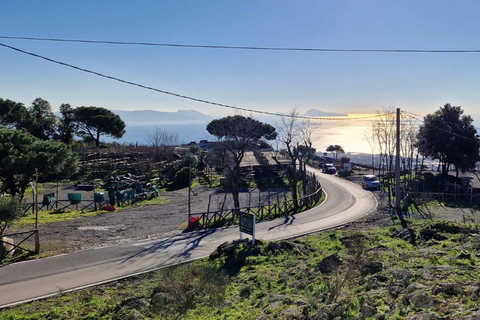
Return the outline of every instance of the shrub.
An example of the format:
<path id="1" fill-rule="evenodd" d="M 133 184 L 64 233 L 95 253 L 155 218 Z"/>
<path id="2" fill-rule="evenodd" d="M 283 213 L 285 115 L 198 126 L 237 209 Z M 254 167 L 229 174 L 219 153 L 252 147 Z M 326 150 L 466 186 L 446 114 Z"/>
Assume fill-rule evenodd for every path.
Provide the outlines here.
<path id="1" fill-rule="evenodd" d="M 188 312 L 188 310 L 196 308 L 200 303 L 202 306 L 218 304 L 223 298 L 227 283 L 227 277 L 215 267 L 209 265 L 187 264 L 171 269 L 165 273 L 161 279 L 161 284 L 155 288 L 151 300 L 153 310 L 164 318 L 180 318 Z"/>
<path id="2" fill-rule="evenodd" d="M 6 229 L 10 226 L 13 221 L 21 217 L 24 213 L 24 203 L 19 198 L 15 197 L 0 197 L 0 234 L 3 234 Z"/>

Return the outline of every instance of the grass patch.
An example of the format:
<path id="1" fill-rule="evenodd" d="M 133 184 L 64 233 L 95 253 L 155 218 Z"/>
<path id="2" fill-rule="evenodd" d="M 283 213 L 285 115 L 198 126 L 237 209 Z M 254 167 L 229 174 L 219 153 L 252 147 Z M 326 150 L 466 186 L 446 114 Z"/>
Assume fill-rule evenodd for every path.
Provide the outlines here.
<path id="1" fill-rule="evenodd" d="M 78 219 L 84 217 L 89 217 L 110 213 L 114 214 L 114 212 L 110 212 L 103 210 L 89 210 L 76 209 L 67 211 L 63 210 L 43 211 L 38 211 L 38 224 L 44 224 L 64 221 L 68 221 Z M 122 210 L 133 208 L 136 208 L 149 205 L 160 205 L 165 203 L 168 201 L 160 197 L 156 197 L 150 199 L 136 202 L 132 204 L 126 205 L 117 209 Z M 29 214 L 13 222 L 11 227 L 14 228 L 31 227 L 35 225 L 35 220 L 36 218 L 34 214 Z"/>

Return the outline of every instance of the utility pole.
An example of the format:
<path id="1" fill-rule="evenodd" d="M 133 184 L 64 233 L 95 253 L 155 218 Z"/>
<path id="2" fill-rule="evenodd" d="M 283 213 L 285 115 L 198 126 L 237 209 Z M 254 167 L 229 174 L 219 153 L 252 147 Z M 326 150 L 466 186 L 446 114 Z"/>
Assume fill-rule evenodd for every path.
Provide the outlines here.
<path id="1" fill-rule="evenodd" d="M 188 216 L 190 220 L 191 210 L 191 164 L 189 164 L 189 171 L 188 188 Z"/>
<path id="2" fill-rule="evenodd" d="M 400 214 L 400 200 L 401 196 L 400 187 L 400 108 L 396 108 L 396 149 L 395 172 L 395 207 L 397 214 Z"/>

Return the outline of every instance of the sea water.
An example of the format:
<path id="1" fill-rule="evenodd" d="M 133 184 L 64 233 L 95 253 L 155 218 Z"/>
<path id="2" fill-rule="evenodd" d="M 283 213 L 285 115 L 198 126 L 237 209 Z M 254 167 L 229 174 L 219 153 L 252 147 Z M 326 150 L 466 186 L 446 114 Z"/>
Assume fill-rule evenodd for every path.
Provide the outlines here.
<path id="1" fill-rule="evenodd" d="M 372 126 L 376 120 L 375 118 L 350 117 L 348 120 L 321 120 L 313 137 L 313 146 L 319 155 L 325 153 L 328 145 L 340 145 L 347 154 L 352 158 L 362 159 L 362 162 L 367 161 L 372 153 L 379 153 L 374 148 L 372 151 L 371 142 L 367 137 L 371 134 Z M 198 143 L 201 140 L 215 141 L 216 139 L 205 130 L 209 121 L 198 120 L 193 121 L 163 122 L 133 122 L 127 123 L 126 132 L 122 138 L 114 141 L 124 144 L 129 144 L 148 145 L 149 141 L 148 137 L 149 133 L 153 133 L 157 128 L 166 132 L 178 134 L 179 139 L 179 143 L 184 144 L 194 141 Z M 474 126 L 478 127 L 477 122 L 480 121 L 480 115 L 472 117 L 478 121 L 474 122 Z M 106 138 L 104 140 L 108 142 L 115 140 Z M 418 120 L 417 125 L 422 123 Z M 275 126 L 275 122 L 270 124 Z M 333 156 L 329 152 L 328 156 Z"/>

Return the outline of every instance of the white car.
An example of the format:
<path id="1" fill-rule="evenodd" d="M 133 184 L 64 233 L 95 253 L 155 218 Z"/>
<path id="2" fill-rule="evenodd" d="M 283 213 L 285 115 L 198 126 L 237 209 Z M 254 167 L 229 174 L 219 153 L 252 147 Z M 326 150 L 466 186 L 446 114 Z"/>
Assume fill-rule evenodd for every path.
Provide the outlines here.
<path id="1" fill-rule="evenodd" d="M 364 175 L 362 178 L 362 187 L 365 189 L 380 189 L 380 182 L 376 176 L 374 175 Z"/>

